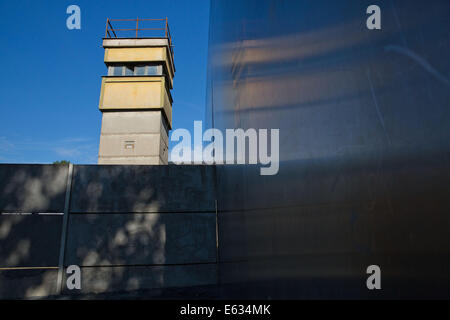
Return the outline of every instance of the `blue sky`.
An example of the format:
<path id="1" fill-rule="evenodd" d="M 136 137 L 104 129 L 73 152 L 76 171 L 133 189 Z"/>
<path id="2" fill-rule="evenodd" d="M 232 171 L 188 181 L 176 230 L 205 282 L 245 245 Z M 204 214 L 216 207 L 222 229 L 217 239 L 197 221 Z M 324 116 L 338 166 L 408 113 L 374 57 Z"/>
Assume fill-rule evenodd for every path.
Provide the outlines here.
<path id="1" fill-rule="evenodd" d="M 174 80 L 173 129 L 180 128 L 193 129 L 193 120 L 204 120 L 209 13 L 209 0 L 160 0 L 122 0 L 26 1 L 20 0 L 10 1 L 0 0 L 0 16 L 2 23 L 0 31 L 2 77 L 0 77 L 0 163 L 48 163 L 65 159 L 77 164 L 96 163 L 101 123 L 101 114 L 98 108 L 101 80 L 101 76 L 106 74 L 106 68 L 103 62 L 104 53 L 101 42 L 104 35 L 106 18 L 163 18 L 168 17 L 175 49 L 175 63 L 177 70 Z M 68 30 L 66 26 L 67 8 L 71 3 L 81 7 L 81 30 Z"/>

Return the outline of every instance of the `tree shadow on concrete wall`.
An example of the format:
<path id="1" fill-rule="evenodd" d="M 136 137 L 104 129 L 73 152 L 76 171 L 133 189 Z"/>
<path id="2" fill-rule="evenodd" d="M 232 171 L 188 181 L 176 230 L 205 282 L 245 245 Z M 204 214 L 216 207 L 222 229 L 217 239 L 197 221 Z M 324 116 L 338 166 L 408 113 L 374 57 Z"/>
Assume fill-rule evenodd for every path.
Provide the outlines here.
<path id="1" fill-rule="evenodd" d="M 168 288 L 208 285 L 215 282 L 215 215 L 204 211 L 211 208 L 213 201 L 213 190 L 207 190 L 212 184 L 204 170 L 188 166 L 183 170 L 176 166 L 80 166 L 75 169 L 72 196 L 65 265 L 75 264 L 82 267 L 83 288 L 80 293 L 98 293 L 140 291 L 154 289 L 152 294 L 166 292 Z"/>
<path id="2" fill-rule="evenodd" d="M 119 293 L 135 292 L 140 297 L 139 291 L 147 290 L 145 295 L 160 296 L 177 288 L 195 287 L 215 283 L 215 215 L 205 209 L 211 210 L 213 190 L 208 190 L 212 184 L 208 180 L 211 176 L 205 170 L 192 167 L 187 169 L 141 166 L 75 166 L 74 170 L 64 266 L 79 265 L 82 271 L 82 289 L 70 291 L 65 289 L 62 296 L 73 297 L 101 297 L 110 298 Z M 12 216 L 1 216 L 0 233 L 2 243 L 0 255 L 4 265 L 10 267 L 28 267 L 22 270 L 2 271 L 0 286 L 1 298 L 27 298 L 35 296 L 58 298 L 56 288 L 57 269 L 35 270 L 30 267 L 57 267 L 58 263 L 62 221 L 62 216 L 44 216 L 40 215 Z M 26 167 L 0 167 L 0 174 L 9 170 L 9 178 L 1 181 L 14 181 L 2 184 L 2 196 L 14 199 L 9 189 L 18 192 L 35 179 L 33 175 L 23 177 L 23 170 L 31 170 Z M 42 207 L 38 208 L 59 211 L 61 207 Z M 65 195 L 65 183 L 61 189 L 57 196 Z M 33 171 L 39 171 L 38 167 L 33 167 Z M 181 289 L 184 295 L 189 291 Z M 46 184 L 52 184 L 51 178 Z M 167 193 L 170 188 L 172 195 Z"/>
<path id="3" fill-rule="evenodd" d="M 204 190 L 213 184 L 209 180 L 212 176 L 192 166 L 188 166 L 181 170 L 178 166 L 82 166 L 75 169 L 69 225 L 65 265 L 75 264 L 81 266 L 84 286 L 80 293 L 98 293 L 152 290 L 151 295 L 163 294 L 172 288 L 188 287 L 213 284 L 215 280 L 215 215 L 201 211 L 211 210 L 213 190 Z"/>
<path id="4" fill-rule="evenodd" d="M 64 210 L 64 198 L 66 189 L 68 166 L 38 165 L 0 165 L 0 294 L 0 298 L 18 298 L 49 295 L 55 293 L 59 248 L 61 235 L 62 219 L 61 214 Z"/>

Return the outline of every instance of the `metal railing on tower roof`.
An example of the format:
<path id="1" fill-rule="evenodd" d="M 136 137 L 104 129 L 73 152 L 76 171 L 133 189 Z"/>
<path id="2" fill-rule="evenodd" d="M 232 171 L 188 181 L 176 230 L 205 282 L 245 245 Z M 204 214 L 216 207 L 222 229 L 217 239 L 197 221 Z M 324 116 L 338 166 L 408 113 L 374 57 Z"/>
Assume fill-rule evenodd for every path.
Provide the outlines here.
<path id="1" fill-rule="evenodd" d="M 111 19 L 107 18 L 105 36 L 106 39 L 147 38 L 166 38 L 168 41 L 170 50 L 173 58 L 173 48 L 172 39 L 168 22 L 168 17 L 161 19 Z"/>

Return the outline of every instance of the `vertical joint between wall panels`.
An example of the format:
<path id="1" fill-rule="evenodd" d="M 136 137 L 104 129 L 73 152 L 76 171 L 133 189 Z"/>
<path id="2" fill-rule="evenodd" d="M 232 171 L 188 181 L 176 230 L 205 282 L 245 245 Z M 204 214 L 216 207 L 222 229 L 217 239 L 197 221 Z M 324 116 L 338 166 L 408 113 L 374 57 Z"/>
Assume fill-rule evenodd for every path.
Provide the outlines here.
<path id="1" fill-rule="evenodd" d="M 68 176 L 67 181 L 66 187 L 65 202 L 64 210 L 62 227 L 60 244 L 59 261 L 58 267 L 57 288 L 57 293 L 60 294 L 62 293 L 63 279 L 64 265 L 64 261 L 66 244 L 68 224 L 70 205 L 71 190 L 72 186 L 73 174 L 73 164 L 69 164 Z"/>

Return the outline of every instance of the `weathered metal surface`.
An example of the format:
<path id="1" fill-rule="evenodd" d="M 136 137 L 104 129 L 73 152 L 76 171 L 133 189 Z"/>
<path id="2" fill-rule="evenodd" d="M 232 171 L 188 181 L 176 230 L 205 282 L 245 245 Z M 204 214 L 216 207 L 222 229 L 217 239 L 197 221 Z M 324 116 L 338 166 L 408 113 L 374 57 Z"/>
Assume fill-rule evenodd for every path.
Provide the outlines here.
<path id="1" fill-rule="evenodd" d="M 219 210 L 219 248 L 221 281 L 244 287 L 239 296 L 298 298 L 303 297 L 371 297 L 366 285 L 366 268 L 373 264 L 380 265 L 383 277 L 383 288 L 377 297 L 405 297 L 448 296 L 450 289 L 450 241 L 448 236 L 450 203 L 448 195 L 450 184 L 450 68 L 448 35 L 450 6 L 449 1 L 380 1 L 382 30 L 367 30 L 366 25 L 368 1 L 235 1 L 213 1 L 211 5 L 210 48 L 207 116 L 211 126 L 223 130 L 230 128 L 280 129 L 280 165 L 278 175 L 259 176 L 259 166 L 217 166 L 217 187 Z M 262 290 L 252 290 L 249 281 Z"/>

